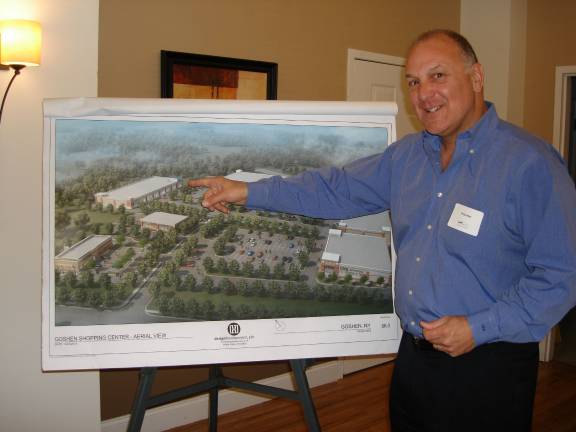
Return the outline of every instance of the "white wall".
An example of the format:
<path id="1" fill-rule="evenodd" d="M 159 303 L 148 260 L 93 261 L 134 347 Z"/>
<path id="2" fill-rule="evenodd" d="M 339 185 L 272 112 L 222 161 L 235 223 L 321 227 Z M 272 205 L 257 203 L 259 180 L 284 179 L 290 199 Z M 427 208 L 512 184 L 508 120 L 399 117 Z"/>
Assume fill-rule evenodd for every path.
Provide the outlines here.
<path id="1" fill-rule="evenodd" d="M 500 117 L 522 126 L 523 120 L 525 55 L 526 47 L 526 0 L 461 0 L 461 12 L 460 31 L 472 44 L 486 73 L 485 92 L 485 98 L 494 103 Z"/>
<path id="2" fill-rule="evenodd" d="M 42 122 L 41 102 L 43 98 L 77 96 L 95 96 L 97 91 L 98 31 L 98 0 L 0 0 L 0 19 L 19 18 L 38 20 L 43 26 L 42 66 L 35 68 L 26 68 L 16 79 L 8 96 L 0 128 L 0 235 L 0 291 L 2 300 L 0 310 L 0 429 L 7 432 L 18 431 L 30 431 L 87 432 L 100 430 L 99 375 L 95 372 L 43 373 L 41 368 L 41 252 Z M 11 76 L 11 72 L 0 70 L 0 89 L 2 95 Z"/>

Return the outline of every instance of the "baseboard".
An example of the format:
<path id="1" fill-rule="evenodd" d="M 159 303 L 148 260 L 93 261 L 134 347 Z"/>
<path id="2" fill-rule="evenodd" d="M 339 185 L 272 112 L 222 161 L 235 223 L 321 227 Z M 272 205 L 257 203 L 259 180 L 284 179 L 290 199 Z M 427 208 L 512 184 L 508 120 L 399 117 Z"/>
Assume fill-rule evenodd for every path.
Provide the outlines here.
<path id="1" fill-rule="evenodd" d="M 341 359 L 342 370 L 342 374 L 345 375 L 386 363 L 391 361 L 396 357 L 389 354 L 385 355 L 379 355 L 361 356 L 347 357 Z"/>
<path id="2" fill-rule="evenodd" d="M 189 399 L 147 410 L 141 432 L 160 432 L 183 425 L 206 419 L 208 415 L 208 395 L 202 395 Z M 266 396 L 258 396 L 243 391 L 231 390 L 222 390 L 219 395 L 219 414 L 223 414 L 271 400 Z M 342 368 L 339 361 L 330 361 L 312 367 L 307 370 L 307 377 L 311 388 L 336 381 L 342 378 Z M 291 390 L 295 389 L 291 372 L 257 381 L 258 383 Z M 102 421 L 101 426 L 101 432 L 125 432 L 129 422 L 129 415 Z"/>

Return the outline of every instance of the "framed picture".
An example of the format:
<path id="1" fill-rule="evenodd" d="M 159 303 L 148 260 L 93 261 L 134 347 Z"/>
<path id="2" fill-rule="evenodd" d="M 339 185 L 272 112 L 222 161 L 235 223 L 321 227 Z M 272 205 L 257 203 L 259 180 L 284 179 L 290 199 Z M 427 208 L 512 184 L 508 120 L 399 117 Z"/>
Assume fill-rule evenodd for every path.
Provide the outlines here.
<path id="1" fill-rule="evenodd" d="M 277 96 L 277 63 L 195 54 L 167 51 L 161 50 L 161 98 L 196 99 L 228 99 L 251 100 L 275 100 Z"/>

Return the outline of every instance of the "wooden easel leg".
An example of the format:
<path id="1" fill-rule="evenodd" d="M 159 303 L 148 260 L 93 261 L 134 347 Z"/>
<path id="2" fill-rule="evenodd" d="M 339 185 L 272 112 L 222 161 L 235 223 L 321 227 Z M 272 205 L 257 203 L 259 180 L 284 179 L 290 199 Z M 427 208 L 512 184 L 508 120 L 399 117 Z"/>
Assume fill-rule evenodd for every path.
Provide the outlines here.
<path id="1" fill-rule="evenodd" d="M 146 410 L 152 407 L 162 405 L 170 402 L 201 393 L 209 392 L 209 432 L 217 432 L 218 408 L 218 398 L 220 388 L 238 388 L 274 396 L 296 400 L 302 404 L 305 418 L 309 432 L 321 432 L 318 420 L 305 371 L 310 360 L 290 360 L 297 387 L 296 391 L 289 390 L 248 382 L 226 378 L 222 375 L 222 368 L 218 365 L 209 365 L 209 380 L 200 383 L 151 397 L 149 397 L 157 368 L 147 367 L 140 369 L 140 382 L 133 405 L 127 432 L 139 432 L 142 426 Z"/>
<path id="2" fill-rule="evenodd" d="M 218 384 L 209 390 L 209 432 L 217 432 L 218 410 L 219 388 Z M 218 381 L 222 378 L 222 374 L 221 367 L 217 365 L 211 365 L 209 368 L 209 380 L 212 382 Z"/>
<path id="3" fill-rule="evenodd" d="M 126 432 L 139 432 L 143 423 L 145 413 L 147 408 L 146 404 L 155 376 L 156 368 L 152 367 L 145 367 L 140 370 L 140 377 L 138 389 L 136 395 L 132 409 L 129 424 Z"/>
<path id="4" fill-rule="evenodd" d="M 298 388 L 297 392 L 304 411 L 304 414 L 309 432 L 321 432 L 321 430 L 308 382 L 305 372 L 306 366 L 306 360 L 300 359 L 295 360 L 290 360 L 290 362 Z"/>

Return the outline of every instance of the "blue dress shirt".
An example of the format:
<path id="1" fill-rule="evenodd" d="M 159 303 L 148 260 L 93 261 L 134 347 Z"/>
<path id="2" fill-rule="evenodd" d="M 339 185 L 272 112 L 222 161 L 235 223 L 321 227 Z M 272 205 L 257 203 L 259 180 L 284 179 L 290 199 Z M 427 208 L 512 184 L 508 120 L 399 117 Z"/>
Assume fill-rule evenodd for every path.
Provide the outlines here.
<path id="1" fill-rule="evenodd" d="M 425 132 L 409 135 L 393 144 L 382 153 L 358 160 L 343 167 L 309 171 L 287 179 L 276 177 L 249 184 L 247 207 L 302 214 L 327 219 L 340 219 L 391 210 L 394 245 L 397 255 L 395 279 L 395 310 L 401 320 L 403 329 L 416 336 L 422 336 L 421 322 L 452 315 L 467 316 L 476 345 L 496 341 L 525 342 L 541 340 L 576 302 L 576 190 L 560 156 L 551 146 L 521 129 L 499 119 L 493 106 L 488 104 L 489 109 L 475 126 L 458 136 L 455 152 L 448 167 L 442 172 L 440 164 L 441 138 Z M 448 224 L 457 204 L 481 212 L 483 216 L 477 234 L 458 230 Z"/>

